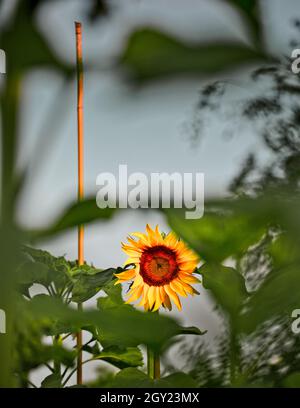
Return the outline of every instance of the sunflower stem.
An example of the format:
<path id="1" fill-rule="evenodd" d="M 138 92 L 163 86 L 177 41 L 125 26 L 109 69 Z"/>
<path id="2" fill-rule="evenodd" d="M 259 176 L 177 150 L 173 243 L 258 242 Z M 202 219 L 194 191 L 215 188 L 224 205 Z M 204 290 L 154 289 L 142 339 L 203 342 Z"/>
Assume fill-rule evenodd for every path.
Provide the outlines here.
<path id="1" fill-rule="evenodd" d="M 154 351 L 148 346 L 147 347 L 147 363 L 148 375 L 151 379 L 155 380 L 160 378 L 160 358 L 158 353 Z"/>

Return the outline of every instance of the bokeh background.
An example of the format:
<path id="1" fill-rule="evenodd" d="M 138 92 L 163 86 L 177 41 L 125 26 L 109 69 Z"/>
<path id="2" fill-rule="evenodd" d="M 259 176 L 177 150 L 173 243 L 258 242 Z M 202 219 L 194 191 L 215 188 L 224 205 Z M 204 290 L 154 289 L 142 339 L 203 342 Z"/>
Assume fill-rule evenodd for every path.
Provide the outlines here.
<path id="1" fill-rule="evenodd" d="M 93 21 L 87 18 L 89 2 L 81 0 L 52 0 L 40 7 L 36 19 L 37 25 L 57 55 L 69 65 L 75 62 L 74 20 L 83 22 L 83 45 L 85 72 L 85 181 L 87 195 L 97 195 L 96 177 L 101 172 L 113 172 L 117 177 L 119 164 L 127 164 L 129 173 L 137 171 L 149 174 L 153 172 L 205 172 L 205 197 L 227 195 L 229 184 L 240 169 L 249 153 L 255 152 L 260 163 L 264 165 L 273 158 L 253 126 L 246 124 L 237 114 L 240 101 L 264 92 L 263 81 L 255 86 L 249 80 L 249 73 L 253 66 L 203 78 L 194 76 L 163 79 L 142 87 L 134 87 L 118 69 L 114 69 L 113 65 L 131 31 L 140 26 L 156 27 L 189 42 L 224 39 L 249 42 L 249 37 L 239 15 L 224 2 L 215 0 L 111 0 L 108 14 Z M 72 199 L 76 198 L 77 189 L 76 102 L 76 80 L 66 85 L 62 77 L 51 71 L 41 70 L 28 73 L 22 91 L 22 107 L 19 125 L 22 129 L 22 136 L 18 148 L 18 165 L 21 169 L 29 164 L 30 171 L 25 192 L 18 207 L 18 217 L 22 225 L 32 228 L 48 225 Z M 119 212 L 110 222 L 86 227 L 85 256 L 88 262 L 102 268 L 121 265 L 125 259 L 120 244 L 130 232 L 144 230 L 146 223 L 154 226 L 158 223 L 162 231 L 170 231 L 161 213 L 153 211 L 142 212 L 130 210 Z M 293 19 L 300 14 L 299 0 L 266 0 L 261 2 L 266 46 L 274 56 L 290 56 L 293 46 Z M 171 314 L 177 316 L 187 325 L 195 325 L 208 331 L 204 341 L 213 342 L 219 332 L 219 317 L 205 290 L 199 287 L 200 297 L 183 299 L 184 314 L 173 310 Z M 197 104 L 200 89 L 215 78 L 228 84 L 228 90 L 222 100 L 222 109 L 207 120 L 201 134 L 195 136 L 195 125 L 201 113 Z M 42 243 L 42 247 L 56 255 L 65 255 L 70 259 L 77 258 L 77 234 L 74 230 Z M 0 5 L 0 24 L 6 24 L 14 7 L 15 0 L 3 0 Z M 93 378 L 97 364 L 84 367 L 84 378 Z M 40 369 L 32 375 L 35 383 L 44 375 Z M 20 38 L 19 53 L 26 53 Z M 177 353 L 176 346 L 170 353 Z"/>

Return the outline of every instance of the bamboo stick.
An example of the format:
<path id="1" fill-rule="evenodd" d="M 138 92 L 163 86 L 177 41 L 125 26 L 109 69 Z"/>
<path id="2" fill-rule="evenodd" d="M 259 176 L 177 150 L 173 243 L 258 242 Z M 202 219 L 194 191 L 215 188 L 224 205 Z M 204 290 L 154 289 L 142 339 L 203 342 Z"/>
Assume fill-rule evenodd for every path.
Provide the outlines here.
<path id="1" fill-rule="evenodd" d="M 78 201 L 82 200 L 84 196 L 84 178 L 83 167 L 84 163 L 83 156 L 83 136 L 84 138 L 83 129 L 83 69 L 82 46 L 82 28 L 81 23 L 75 21 L 76 45 L 77 78 L 77 117 L 78 139 Z M 77 348 L 78 352 L 77 363 L 77 384 L 81 385 L 83 381 L 82 368 L 82 333 L 81 331 L 77 333 Z M 83 225 L 78 225 L 78 264 L 80 265 L 84 264 L 84 230 Z M 78 310 L 82 310 L 82 304 L 78 304 Z"/>

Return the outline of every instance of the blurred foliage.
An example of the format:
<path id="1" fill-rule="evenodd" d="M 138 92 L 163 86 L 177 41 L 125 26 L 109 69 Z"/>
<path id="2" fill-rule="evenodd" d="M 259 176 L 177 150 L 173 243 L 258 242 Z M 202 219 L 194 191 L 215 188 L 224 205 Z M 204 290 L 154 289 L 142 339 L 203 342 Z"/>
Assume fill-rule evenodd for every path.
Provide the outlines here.
<path id="1" fill-rule="evenodd" d="M 249 63 L 260 62 L 267 60 L 267 57 L 261 52 L 251 48 L 246 45 L 237 43 L 207 43 L 196 45 L 190 45 L 152 28 L 144 28 L 132 33 L 128 41 L 128 45 L 123 54 L 120 60 L 120 64 L 125 67 L 131 79 L 140 82 L 144 82 L 148 80 L 171 76 L 175 74 L 179 75 L 190 74 L 198 75 L 201 74 L 210 74 L 236 66 Z"/>
<path id="2" fill-rule="evenodd" d="M 274 58 L 263 47 L 263 37 L 259 1 L 255 0 L 222 0 L 234 8 L 240 15 L 250 35 L 251 47 L 240 41 L 203 41 L 196 44 L 189 44 L 157 29 L 149 27 L 141 27 L 131 33 L 119 61 L 120 65 L 124 68 L 130 79 L 138 83 L 143 83 L 147 81 L 164 77 L 166 78 L 179 74 L 206 75 L 238 67 L 247 64 L 272 62 Z"/>
<path id="3" fill-rule="evenodd" d="M 150 379 L 146 374 L 141 371 L 137 369 L 131 368 L 126 368 L 116 375 L 114 379 L 109 385 L 114 388 L 129 388 L 133 386 L 133 383 L 135 388 L 179 388 L 192 388 L 196 387 L 196 383 L 189 375 L 182 373 L 174 373 L 165 377 L 155 380 Z"/>
<path id="4" fill-rule="evenodd" d="M 35 386 L 30 379 L 31 371 L 44 364 L 50 372 L 42 382 L 41 387 L 66 387 L 76 370 L 75 362 L 78 352 L 73 346 L 73 335 L 83 329 L 90 338 L 81 348 L 90 356 L 85 362 L 104 361 L 119 370 L 117 374 L 102 373 L 91 386 L 135 387 L 254 386 L 299 386 L 299 337 L 291 333 L 291 311 L 298 306 L 299 266 L 299 169 L 299 76 L 292 76 L 284 64 L 274 61 L 264 46 L 259 0 L 223 0 L 241 15 L 250 34 L 251 47 L 239 42 L 186 43 L 154 28 L 143 27 L 130 34 L 119 59 L 119 66 L 127 71 L 133 80 L 140 82 L 177 75 L 201 75 L 262 61 L 270 64 L 254 70 L 252 81 L 271 80 L 271 91 L 258 98 L 249 98 L 241 107 L 241 117 L 254 123 L 258 120 L 262 123 L 261 133 L 266 144 L 275 156 L 274 162 L 263 169 L 258 169 L 254 153 L 250 156 L 231 187 L 232 195 L 229 199 L 212 200 L 206 203 L 206 214 L 202 220 L 185 220 L 182 212 L 175 210 L 164 211 L 171 228 L 199 254 L 203 262 L 197 271 L 202 275 L 204 287 L 210 294 L 224 323 L 224 333 L 216 347 L 197 344 L 182 350 L 187 360 L 186 374 L 173 372 L 153 382 L 140 368 L 143 362 L 140 344 L 162 352 L 175 343 L 180 335 L 201 335 L 206 332 L 192 327 L 184 328 L 174 319 L 150 313 L 143 313 L 124 303 L 120 288 L 114 287 L 114 275 L 120 268 L 99 269 L 87 264 L 80 266 L 76 262 L 27 246 L 88 222 L 110 220 L 115 210 L 99 210 L 93 199 L 71 204 L 49 228 L 37 231 L 24 230 L 17 222 L 16 212 L 21 194 L 26 185 L 27 170 L 21 171 L 17 165 L 17 147 L 23 133 L 18 121 L 21 104 L 21 86 L 27 73 L 40 68 L 54 69 L 68 80 L 72 78 L 73 67 L 57 56 L 37 24 L 36 13 L 47 0 L 18 0 L 10 18 L 1 28 L 0 45 L 7 53 L 8 73 L 1 90 L 1 210 L 0 245 L 2 250 L 0 304 L 7 314 L 7 334 L 0 337 L 0 386 Z M 196 127 L 196 134 L 201 134 L 201 120 L 207 111 L 216 112 L 227 86 L 218 82 L 205 86 L 196 105 L 202 116 Z M 91 19 L 111 13 L 110 2 L 90 0 L 86 9 Z M 98 294 L 97 308 L 76 311 L 74 303 L 89 300 Z M 285 114 L 286 99 L 291 103 L 289 116 Z M 44 294 L 32 295 L 38 287 Z M 224 262 L 231 262 L 231 267 L 225 266 Z"/>

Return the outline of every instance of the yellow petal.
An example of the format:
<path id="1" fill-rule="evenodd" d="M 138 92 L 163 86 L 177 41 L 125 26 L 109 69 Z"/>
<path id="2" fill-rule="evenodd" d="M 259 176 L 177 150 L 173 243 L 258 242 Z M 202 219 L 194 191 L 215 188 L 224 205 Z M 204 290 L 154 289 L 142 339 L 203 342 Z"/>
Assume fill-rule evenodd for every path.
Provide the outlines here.
<path id="1" fill-rule="evenodd" d="M 180 283 L 185 291 L 186 292 L 192 295 L 196 293 L 195 292 L 194 288 L 187 283 L 181 281 Z"/>
<path id="2" fill-rule="evenodd" d="M 178 293 L 182 296 L 187 297 L 187 295 L 184 289 L 182 284 L 178 281 L 174 280 L 170 282 L 169 285 L 174 292 Z"/>
<path id="3" fill-rule="evenodd" d="M 139 241 L 141 244 L 148 245 L 150 244 L 150 242 L 147 235 L 142 233 L 136 232 L 132 233 L 131 235 L 138 237 L 140 241 Z"/>
<path id="4" fill-rule="evenodd" d="M 186 283 L 201 283 L 201 281 L 196 277 L 190 274 L 186 274 L 179 272 L 178 276 L 180 280 Z"/>
<path id="5" fill-rule="evenodd" d="M 160 296 L 162 300 L 162 303 L 164 307 L 169 309 L 171 312 L 172 308 L 172 305 L 169 297 L 165 291 L 164 286 L 160 286 L 162 287 L 159 287 L 160 292 Z"/>
<path id="6" fill-rule="evenodd" d="M 137 257 L 129 257 L 124 264 L 125 266 L 131 264 L 138 264 L 140 261 L 140 256 L 135 256 Z"/>
<path id="7" fill-rule="evenodd" d="M 147 294 L 149 289 L 149 287 L 145 282 L 143 285 L 143 292 L 141 300 L 139 304 L 141 306 L 142 306 L 147 302 L 148 302 Z"/>
<path id="8" fill-rule="evenodd" d="M 152 310 L 152 311 L 156 311 L 161 307 L 162 303 L 162 299 L 160 295 L 160 288 L 158 287 L 156 287 L 156 301 L 154 306 Z"/>
<path id="9" fill-rule="evenodd" d="M 133 289 L 141 285 L 142 283 L 143 285 L 143 280 L 142 276 L 138 273 L 139 274 L 136 274 L 134 281 L 131 287 L 131 289 Z"/>
<path id="10" fill-rule="evenodd" d="M 134 269 L 132 269 L 130 270 L 115 274 L 115 275 L 118 279 L 125 280 L 129 280 L 134 278 L 136 274 L 136 270 Z"/>
<path id="11" fill-rule="evenodd" d="M 156 299 L 156 287 L 154 286 L 150 286 L 148 292 L 147 296 L 148 300 L 149 308 L 151 309 L 155 303 Z"/>
<path id="12" fill-rule="evenodd" d="M 176 235 L 172 232 L 171 232 L 165 237 L 164 242 L 165 244 L 172 249 L 177 243 L 178 239 Z"/>
<path id="13" fill-rule="evenodd" d="M 135 301 L 140 298 L 140 295 L 141 297 L 143 291 L 143 287 L 141 286 L 140 286 L 136 288 L 132 291 L 132 288 L 131 291 L 132 295 L 127 299 L 125 303 L 131 303 Z"/>
<path id="14" fill-rule="evenodd" d="M 141 252 L 141 249 L 134 248 L 130 246 L 126 245 L 124 245 L 123 244 L 122 249 L 125 253 L 131 257 L 133 257 L 140 256 Z"/>
<path id="15" fill-rule="evenodd" d="M 180 300 L 177 294 L 171 289 L 169 285 L 165 285 L 164 288 L 166 292 L 170 298 L 172 300 L 173 300 L 178 309 L 181 310 L 182 308 Z"/>
<path id="16" fill-rule="evenodd" d="M 127 240 L 131 243 L 133 247 L 139 250 L 143 249 L 144 246 L 142 242 L 141 241 L 137 241 L 132 238 L 130 237 L 131 236 L 127 237 Z"/>

